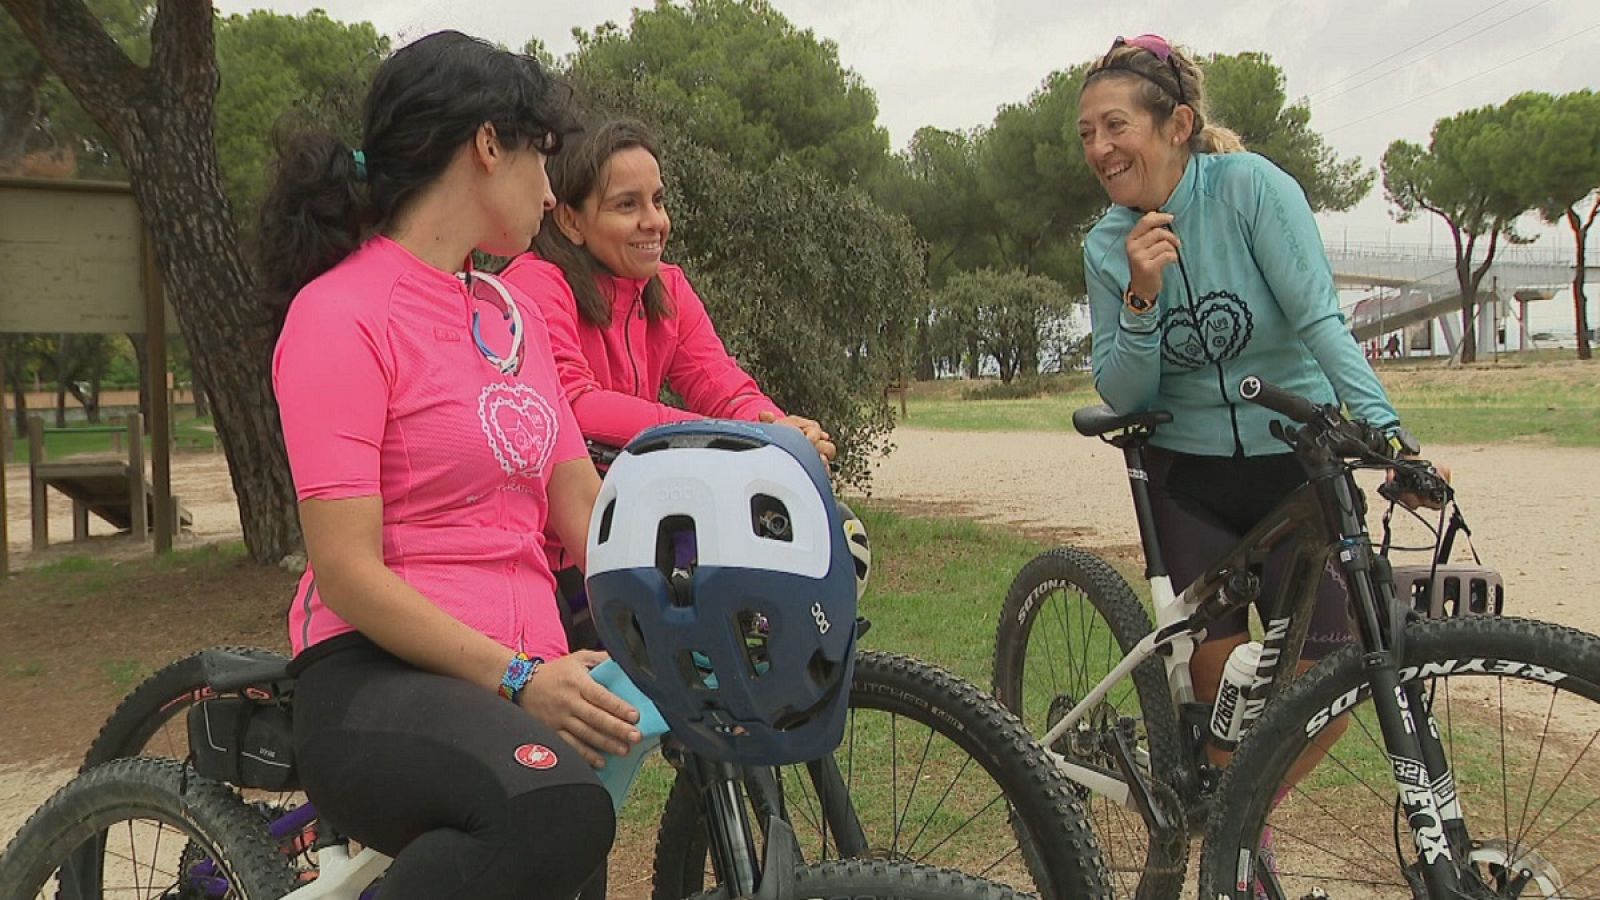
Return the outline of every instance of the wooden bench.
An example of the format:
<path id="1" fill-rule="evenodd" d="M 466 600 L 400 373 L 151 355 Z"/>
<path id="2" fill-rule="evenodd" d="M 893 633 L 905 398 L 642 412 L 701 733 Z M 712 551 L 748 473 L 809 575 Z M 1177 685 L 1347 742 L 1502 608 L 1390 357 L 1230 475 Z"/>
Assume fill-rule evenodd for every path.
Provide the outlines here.
<path id="1" fill-rule="evenodd" d="M 144 476 L 142 429 L 142 416 L 132 414 L 123 428 L 97 426 L 83 429 L 45 429 L 40 418 L 29 419 L 29 464 L 33 549 L 41 550 L 48 546 L 48 494 L 52 488 L 71 500 L 74 542 L 88 539 L 88 517 L 92 513 L 120 530 L 126 530 L 141 538 L 148 537 L 154 517 L 154 493 Z M 44 444 L 44 434 L 64 431 L 113 432 L 127 435 L 128 458 L 117 456 L 93 456 L 53 462 L 47 460 Z M 193 515 L 174 499 L 172 531 L 193 525 Z"/>

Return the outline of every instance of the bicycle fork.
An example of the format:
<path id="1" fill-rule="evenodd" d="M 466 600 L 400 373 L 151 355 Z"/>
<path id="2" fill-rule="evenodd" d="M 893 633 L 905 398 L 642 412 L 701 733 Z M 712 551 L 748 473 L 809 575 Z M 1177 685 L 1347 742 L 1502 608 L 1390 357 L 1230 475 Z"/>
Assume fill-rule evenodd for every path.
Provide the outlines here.
<path id="1" fill-rule="evenodd" d="M 1461 870 L 1456 861 L 1466 859 L 1471 846 L 1436 721 L 1417 681 L 1401 684 L 1400 667 L 1404 646 L 1404 612 L 1393 595 L 1393 580 L 1387 561 L 1375 554 L 1356 511 L 1361 508 L 1348 479 L 1335 479 L 1323 489 L 1331 488 L 1334 502 L 1323 507 L 1341 511 L 1336 523 L 1342 538 L 1336 551 L 1353 595 L 1358 630 L 1364 649 L 1363 666 L 1403 812 L 1412 837 L 1421 878 L 1432 900 L 1454 900 L 1462 895 Z"/>

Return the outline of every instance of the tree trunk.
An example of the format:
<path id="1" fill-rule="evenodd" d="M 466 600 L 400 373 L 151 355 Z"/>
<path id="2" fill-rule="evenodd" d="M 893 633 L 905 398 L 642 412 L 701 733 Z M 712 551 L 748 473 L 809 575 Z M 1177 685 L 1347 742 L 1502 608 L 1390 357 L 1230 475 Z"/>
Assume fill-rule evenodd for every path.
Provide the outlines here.
<path id="1" fill-rule="evenodd" d="M 1471 261 L 1469 255 L 1465 257 L 1458 257 L 1457 266 L 1458 285 L 1462 323 L 1461 349 L 1459 359 L 1462 364 L 1475 363 L 1476 355 L 1475 302 L 1477 285 L 1471 275 Z M 1471 242 L 1468 243 L 1468 254 L 1470 254 Z"/>
<path id="2" fill-rule="evenodd" d="M 17 440 L 25 440 L 27 432 L 27 413 L 26 394 L 22 384 L 19 380 L 13 382 L 14 428 L 14 435 Z"/>
<path id="3" fill-rule="evenodd" d="M 222 189 L 215 144 L 215 102 L 218 86 L 212 4 L 198 0 L 160 0 L 151 31 L 150 66 L 134 66 L 81 0 L 0 0 L 45 60 L 91 116 L 113 138 L 128 169 L 141 219 L 154 244 L 159 273 L 191 354 L 196 377 L 211 388 L 217 436 L 227 456 L 246 546 L 254 560 L 273 563 L 301 545 L 295 497 L 270 384 L 270 355 L 275 337 L 273 321 L 261 304 L 241 253 L 234 219 Z"/>
<path id="4" fill-rule="evenodd" d="M 1594 206 L 1590 212 L 1586 223 L 1581 223 L 1575 208 L 1569 207 L 1566 216 L 1575 236 L 1576 251 L 1574 277 L 1572 287 L 1577 345 L 1577 357 L 1581 360 L 1592 359 L 1592 350 L 1589 336 L 1584 288 L 1586 276 L 1586 244 L 1587 234 L 1595 218 L 1596 211 L 1600 209 L 1600 195 L 1596 195 Z"/>

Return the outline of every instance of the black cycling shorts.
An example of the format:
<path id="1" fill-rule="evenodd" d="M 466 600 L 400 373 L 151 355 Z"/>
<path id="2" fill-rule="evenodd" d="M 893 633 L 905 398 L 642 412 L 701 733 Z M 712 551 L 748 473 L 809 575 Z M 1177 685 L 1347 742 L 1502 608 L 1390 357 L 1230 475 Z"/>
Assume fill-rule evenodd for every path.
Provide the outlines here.
<path id="1" fill-rule="evenodd" d="M 1190 455 L 1148 446 L 1145 457 L 1157 534 L 1174 589 L 1180 591 L 1212 566 L 1248 532 L 1306 480 L 1303 469 L 1292 453 L 1253 457 L 1219 457 Z M 1331 558 L 1318 589 L 1318 598 L 1301 657 L 1308 660 L 1320 659 L 1352 638 L 1351 607 L 1342 572 Z M 1257 608 L 1264 620 L 1271 613 L 1262 606 L 1276 595 L 1286 577 L 1293 541 L 1285 541 L 1275 548 L 1259 571 L 1262 586 Z M 1239 635 L 1247 631 L 1247 613 L 1243 609 L 1208 626 L 1207 640 Z"/>
<path id="2" fill-rule="evenodd" d="M 531 714 L 480 686 L 417 669 L 356 634 L 334 638 L 301 657 L 294 697 L 295 749 L 305 788 L 321 819 L 352 838 L 395 858 L 381 885 L 384 900 L 464 898 L 571 898 L 604 864 L 616 827 L 610 798 L 585 760 Z"/>

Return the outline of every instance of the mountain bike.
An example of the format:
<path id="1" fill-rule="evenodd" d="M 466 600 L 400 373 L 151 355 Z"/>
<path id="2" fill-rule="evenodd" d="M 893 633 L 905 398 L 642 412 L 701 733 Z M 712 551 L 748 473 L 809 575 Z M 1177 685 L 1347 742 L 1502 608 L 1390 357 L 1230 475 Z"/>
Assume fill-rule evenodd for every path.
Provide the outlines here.
<path id="1" fill-rule="evenodd" d="M 994 693 L 1027 723 L 1087 800 L 1118 897 L 1167 898 L 1181 892 L 1192 833 L 1205 832 L 1200 881 L 1202 897 L 1295 897 L 1338 889 L 1371 897 L 1572 897 L 1598 894 L 1591 845 L 1600 832 L 1600 747 L 1600 639 L 1558 625 L 1471 614 L 1499 608 L 1482 602 L 1457 602 L 1451 610 L 1466 617 L 1430 620 L 1396 591 L 1390 561 L 1374 549 L 1365 524 L 1366 501 L 1353 476 L 1361 468 L 1394 470 L 1396 479 L 1379 490 L 1388 499 L 1408 490 L 1447 505 L 1454 491 L 1424 459 L 1400 458 L 1376 429 L 1248 377 L 1239 394 L 1291 420 L 1272 429 L 1303 464 L 1309 480 L 1187 587 L 1173 590 L 1153 524 L 1142 450 L 1169 414 L 1156 411 L 1120 416 L 1101 406 L 1076 411 L 1074 428 L 1120 447 L 1127 463 L 1156 622 L 1123 578 L 1106 561 L 1077 548 L 1058 548 L 1028 563 L 1009 588 L 997 632 Z M 1277 595 L 1264 598 L 1260 661 L 1242 697 L 1244 730 L 1225 774 L 1206 764 L 1204 746 L 1216 708 L 1196 701 L 1188 660 L 1208 624 L 1256 602 L 1262 590 L 1255 566 L 1277 547 L 1289 548 L 1289 574 Z M 1356 640 L 1295 679 L 1319 582 L 1330 565 L 1348 586 Z M 1328 755 L 1310 775 L 1294 783 L 1289 771 L 1313 743 Z"/>
<path id="2" fill-rule="evenodd" d="M 1088 828 L 1070 787 L 1013 715 L 977 688 L 932 665 L 881 651 L 858 651 L 843 742 L 830 760 L 784 768 L 761 778 L 763 806 L 755 815 L 777 812 L 792 823 L 805 859 L 868 857 L 914 862 L 962 871 L 1046 896 L 1078 897 L 1094 883 L 1083 875 L 1098 866 L 1087 854 Z M 167 665 L 137 686 L 113 712 L 87 751 L 82 771 L 113 759 L 143 755 L 185 760 L 193 753 L 187 719 L 198 704 L 245 698 L 267 707 L 289 707 L 293 684 L 282 674 L 288 660 L 273 650 L 227 647 L 201 651 Z M 700 795 L 691 771 L 679 767 L 662 816 L 653 870 L 654 896 L 679 899 L 715 881 Z M 243 794 L 261 810 L 295 808 L 306 802 L 303 794 L 250 788 Z"/>
<path id="3" fill-rule="evenodd" d="M 246 802 L 233 784 L 201 775 L 178 760 L 141 757 L 114 760 L 88 769 L 63 788 L 28 821 L 0 859 L 0 900 L 23 898 L 153 897 L 312 900 L 368 900 L 378 895 L 388 859 L 370 848 L 355 848 L 331 826 L 318 820 L 313 803 Z M 771 796 L 749 805 L 740 796 L 750 779 L 731 765 L 680 752 L 681 763 L 699 784 L 718 878 L 718 890 L 705 896 L 777 898 L 851 896 L 927 897 L 931 900 L 1011 900 L 1013 890 L 967 875 L 898 861 L 844 860 L 809 866 L 800 864 L 800 847 L 786 821 L 769 817 L 758 844 L 746 810 L 775 803 Z M 293 682 L 281 657 L 214 651 L 198 658 L 207 671 L 209 697 L 188 708 L 196 714 L 227 698 L 273 710 L 292 701 Z M 294 780 L 254 766 L 274 742 L 245 727 L 230 756 L 201 755 L 207 767 L 247 788 L 293 792 Z M 672 737 L 645 723 L 660 720 L 647 698 L 632 689 L 614 663 L 596 669 L 597 677 L 641 710 L 641 729 L 663 742 L 664 752 L 673 753 Z M 1092 896 L 1104 895 L 1088 849 L 1083 887 Z M 633 780 L 624 770 L 606 782 L 619 804 Z M 644 752 L 611 762 L 638 764 Z"/>

